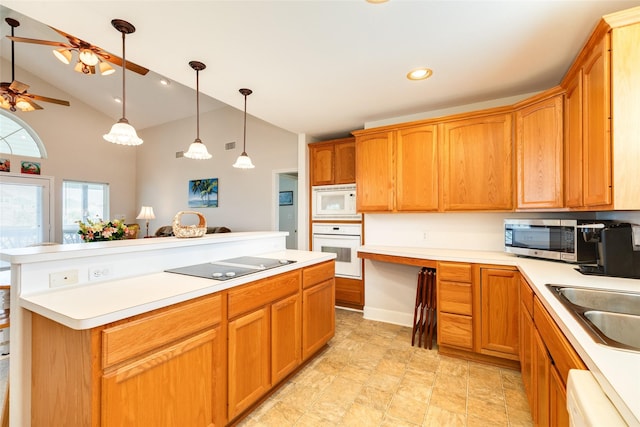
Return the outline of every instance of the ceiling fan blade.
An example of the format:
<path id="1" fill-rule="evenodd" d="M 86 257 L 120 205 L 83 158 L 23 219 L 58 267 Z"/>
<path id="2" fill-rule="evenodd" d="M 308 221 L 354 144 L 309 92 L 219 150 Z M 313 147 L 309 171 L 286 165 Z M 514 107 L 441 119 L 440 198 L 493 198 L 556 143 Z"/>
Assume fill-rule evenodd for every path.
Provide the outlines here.
<path id="1" fill-rule="evenodd" d="M 60 30 L 50 26 L 50 28 L 62 36 L 68 39 L 70 44 L 71 44 L 75 47 L 87 46 L 91 46 L 91 44 L 84 41 L 74 36 L 64 32 Z"/>
<path id="2" fill-rule="evenodd" d="M 118 66 L 122 67 L 123 60 L 119 57 L 108 52 L 101 50 L 95 52 L 100 56 L 106 61 Z M 135 72 L 141 75 L 146 75 L 150 70 L 146 68 L 127 60 L 126 64 L 126 68 L 130 71 Z"/>
<path id="3" fill-rule="evenodd" d="M 18 42 L 37 44 L 55 46 L 68 48 L 72 48 L 74 46 L 71 46 L 65 43 L 59 42 L 42 40 L 34 39 L 19 37 L 7 36 L 7 38 L 13 41 Z"/>
<path id="4" fill-rule="evenodd" d="M 27 91 L 30 86 L 21 82 L 15 80 L 9 85 L 9 89 L 15 93 L 20 94 L 22 94 Z"/>
<path id="5" fill-rule="evenodd" d="M 33 94 L 24 94 L 23 97 L 25 96 L 29 98 L 41 101 L 57 104 L 59 105 L 70 106 L 70 104 L 68 101 L 47 97 L 41 96 Z"/>

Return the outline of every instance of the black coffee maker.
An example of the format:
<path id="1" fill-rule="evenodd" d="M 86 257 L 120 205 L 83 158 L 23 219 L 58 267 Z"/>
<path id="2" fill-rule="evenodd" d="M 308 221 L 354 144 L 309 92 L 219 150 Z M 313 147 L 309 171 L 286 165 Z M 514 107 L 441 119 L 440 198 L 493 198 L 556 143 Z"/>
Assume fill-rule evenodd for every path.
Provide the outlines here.
<path id="1" fill-rule="evenodd" d="M 598 257 L 596 265 L 586 265 L 580 266 L 580 271 L 585 274 L 592 274 L 630 278 L 640 278 L 640 226 L 627 223 L 599 223 L 582 227 L 583 237 L 585 241 L 596 244 Z"/>

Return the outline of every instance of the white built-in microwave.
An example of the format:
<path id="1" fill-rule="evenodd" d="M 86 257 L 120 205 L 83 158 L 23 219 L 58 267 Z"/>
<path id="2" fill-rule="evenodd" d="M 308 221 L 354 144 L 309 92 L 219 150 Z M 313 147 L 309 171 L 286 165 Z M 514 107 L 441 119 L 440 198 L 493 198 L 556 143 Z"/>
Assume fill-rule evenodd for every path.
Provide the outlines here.
<path id="1" fill-rule="evenodd" d="M 352 220 L 361 219 L 361 215 L 356 212 L 356 188 L 355 184 L 346 184 L 342 185 L 312 186 L 312 220 Z"/>

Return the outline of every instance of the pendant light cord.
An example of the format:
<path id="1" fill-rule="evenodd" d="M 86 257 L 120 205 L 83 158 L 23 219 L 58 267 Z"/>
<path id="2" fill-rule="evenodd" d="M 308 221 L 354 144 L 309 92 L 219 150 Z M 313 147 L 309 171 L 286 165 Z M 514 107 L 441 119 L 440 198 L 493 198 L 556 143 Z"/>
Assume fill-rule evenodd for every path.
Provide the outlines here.
<path id="1" fill-rule="evenodd" d="M 122 83 L 123 92 L 122 107 L 123 112 L 121 117 L 126 120 L 126 88 L 125 84 L 126 72 L 126 68 L 125 37 L 125 33 L 126 32 L 122 31 L 122 49 L 123 55 L 122 68 L 123 72 Z"/>
<path id="2" fill-rule="evenodd" d="M 247 155 L 246 154 L 246 125 L 247 105 L 247 94 L 244 94 L 244 116 L 243 143 L 243 154 Z"/>
<path id="3" fill-rule="evenodd" d="M 196 79 L 197 99 L 197 131 L 196 140 L 200 142 L 199 133 L 199 71 L 200 70 L 196 69 Z"/>

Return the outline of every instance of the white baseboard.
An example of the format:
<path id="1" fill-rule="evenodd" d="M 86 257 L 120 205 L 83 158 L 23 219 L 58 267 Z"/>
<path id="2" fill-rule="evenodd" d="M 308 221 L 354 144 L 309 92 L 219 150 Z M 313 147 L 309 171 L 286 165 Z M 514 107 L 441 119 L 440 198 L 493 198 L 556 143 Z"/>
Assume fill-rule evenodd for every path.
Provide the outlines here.
<path id="1" fill-rule="evenodd" d="M 363 317 L 368 320 L 372 320 L 377 321 L 399 325 L 409 327 L 413 327 L 413 314 L 408 314 L 404 312 L 393 311 L 382 309 L 377 308 L 373 308 L 365 306 L 363 313 Z"/>

